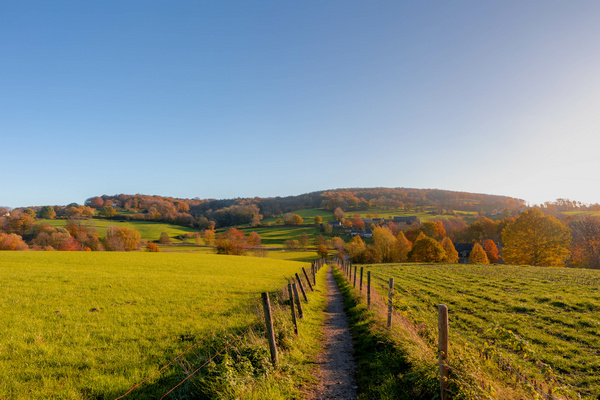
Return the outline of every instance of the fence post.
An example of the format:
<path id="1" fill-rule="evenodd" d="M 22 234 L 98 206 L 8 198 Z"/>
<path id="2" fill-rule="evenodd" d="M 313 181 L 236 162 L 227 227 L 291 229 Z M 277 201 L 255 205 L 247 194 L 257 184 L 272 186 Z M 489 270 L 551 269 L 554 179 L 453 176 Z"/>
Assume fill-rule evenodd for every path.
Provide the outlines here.
<path id="1" fill-rule="evenodd" d="M 316 288 L 316 277 L 317 269 L 316 265 L 313 265 L 312 272 L 313 280 L 313 284 Z"/>
<path id="2" fill-rule="evenodd" d="M 388 312 L 388 316 L 387 327 L 391 329 L 392 323 L 393 299 L 394 278 L 390 278 L 389 281 L 389 293 Z"/>
<path id="3" fill-rule="evenodd" d="M 298 314 L 300 319 L 303 319 L 303 310 L 301 302 L 299 296 L 297 288 L 296 283 L 292 283 L 293 293 L 294 291 L 294 296 L 298 310 Z"/>
<path id="4" fill-rule="evenodd" d="M 354 272 L 353 287 L 356 288 L 357 274 L 357 266 L 354 266 Z"/>
<path id="5" fill-rule="evenodd" d="M 360 282 L 359 289 L 360 287 L 359 291 L 362 292 L 363 282 L 363 271 L 364 267 L 361 266 L 360 273 Z"/>
<path id="6" fill-rule="evenodd" d="M 368 309 L 370 309 L 371 301 L 371 271 L 368 271 L 367 274 L 367 303 Z"/>
<path id="7" fill-rule="evenodd" d="M 292 317 L 292 321 L 294 325 L 294 332 L 297 336 L 298 334 L 298 326 L 296 318 L 294 301 L 295 302 L 293 290 L 292 285 L 290 282 L 288 285 L 288 289 L 290 301 L 291 311 Z"/>
<path id="8" fill-rule="evenodd" d="M 448 307 L 442 304 L 438 306 L 438 318 L 439 340 L 438 346 L 439 358 L 439 374 L 440 382 L 441 400 L 448 400 L 448 394 L 447 394 L 449 383 L 449 370 L 447 362 L 448 352 Z"/>
<path id="9" fill-rule="evenodd" d="M 301 268 L 303 272 L 309 287 L 311 291 L 315 291 L 314 290 L 311 283 L 307 273 L 304 267 Z"/>
<path id="10" fill-rule="evenodd" d="M 271 356 L 271 360 L 274 365 L 278 364 L 278 360 L 277 349 L 275 343 L 275 339 L 272 319 L 270 302 L 268 292 L 263 292 L 262 295 L 263 306 L 265 318 L 266 326 L 266 335 L 269 342 Z"/>
<path id="11" fill-rule="evenodd" d="M 306 302 L 308 303 L 308 299 L 304 288 L 301 280 L 298 274 L 296 272 L 295 276 L 298 282 L 298 284 L 301 290 L 303 296 Z"/>

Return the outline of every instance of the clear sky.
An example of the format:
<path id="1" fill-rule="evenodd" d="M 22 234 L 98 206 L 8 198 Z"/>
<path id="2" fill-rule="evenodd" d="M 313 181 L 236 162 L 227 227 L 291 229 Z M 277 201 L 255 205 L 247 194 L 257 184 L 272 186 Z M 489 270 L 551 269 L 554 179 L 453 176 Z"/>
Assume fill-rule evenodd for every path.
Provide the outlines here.
<path id="1" fill-rule="evenodd" d="M 586 202 L 600 202 L 600 8 L 599 1 L 199 1 L 42 1 L 0 1 L 0 205 L 11 207 L 79 202 L 100 194 L 139 193 L 181 197 L 220 198 L 293 195 L 318 190 L 348 187 L 400 187 L 433 188 L 515 196 L 536 203 L 563 197 Z"/>

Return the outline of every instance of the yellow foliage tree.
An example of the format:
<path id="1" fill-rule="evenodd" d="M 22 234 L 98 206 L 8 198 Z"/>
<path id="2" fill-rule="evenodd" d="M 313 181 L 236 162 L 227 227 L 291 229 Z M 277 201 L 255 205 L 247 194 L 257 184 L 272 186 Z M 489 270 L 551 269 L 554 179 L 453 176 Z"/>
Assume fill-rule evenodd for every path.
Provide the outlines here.
<path id="1" fill-rule="evenodd" d="M 458 263 L 459 259 L 459 256 L 452 242 L 448 237 L 444 237 L 444 238 L 441 243 L 441 244 L 444 249 L 446 254 L 446 259 L 445 257 L 444 262 L 449 263 Z"/>
<path id="2" fill-rule="evenodd" d="M 571 240 L 571 234 L 569 229 L 557 219 L 551 216 L 547 216 L 538 208 L 533 208 L 523 212 L 514 222 L 508 224 L 501 234 L 504 245 L 502 256 L 507 263 L 554 267 L 563 266 L 570 254 L 569 247 Z"/>
<path id="3" fill-rule="evenodd" d="M 478 264 L 489 264 L 489 261 L 486 253 L 483 248 L 480 244 L 476 243 L 473 248 L 470 254 L 469 259 L 469 263 Z"/>
<path id="4" fill-rule="evenodd" d="M 425 237 L 416 241 L 408 255 L 410 261 L 413 262 L 427 262 L 425 263 L 441 262 L 445 259 L 446 255 L 444 250 L 440 243 L 438 243 L 435 239 L 431 238 L 425 236 Z"/>
<path id="5" fill-rule="evenodd" d="M 396 242 L 394 250 L 394 258 L 393 256 L 395 262 L 408 262 L 408 254 L 412 248 L 412 245 L 408 239 L 407 239 L 401 230 L 396 237 Z"/>

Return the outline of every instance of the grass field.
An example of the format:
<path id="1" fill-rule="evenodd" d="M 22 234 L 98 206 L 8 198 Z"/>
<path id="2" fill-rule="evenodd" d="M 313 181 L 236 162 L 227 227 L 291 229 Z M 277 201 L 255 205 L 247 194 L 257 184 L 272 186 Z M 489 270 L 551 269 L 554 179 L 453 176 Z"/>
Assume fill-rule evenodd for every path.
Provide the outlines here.
<path id="1" fill-rule="evenodd" d="M 245 228 L 240 230 L 246 235 L 253 231 L 257 232 L 260 235 L 263 246 L 283 246 L 285 241 L 289 239 L 296 239 L 303 233 L 307 233 L 311 240 L 311 245 L 314 237 L 321 233 L 320 228 L 304 226 L 274 226 L 272 227 L 259 227 Z"/>
<path id="2" fill-rule="evenodd" d="M 137 230 L 141 235 L 142 239 L 150 241 L 159 240 L 161 232 L 167 232 L 170 237 L 172 238 L 177 235 L 189 233 L 196 233 L 197 229 L 177 225 L 173 225 L 160 222 L 140 221 L 134 221 L 122 222 L 110 220 L 94 219 L 89 220 L 82 220 L 82 224 L 88 224 L 95 227 L 100 237 L 105 237 L 106 229 L 110 226 L 126 227 L 128 228 Z M 69 220 L 63 219 L 53 219 L 51 220 L 41 220 L 37 223 L 47 223 L 54 227 L 65 227 L 69 222 Z M 171 239 L 175 242 L 179 242 L 176 239 Z"/>
<path id="3" fill-rule="evenodd" d="M 285 277 L 297 272 L 303 264 L 293 262 L 260 258 L 207 255 L 203 254 L 51 252 L 0 252 L 0 398 L 21 399 L 59 398 L 64 399 L 114 399 L 138 382 L 155 372 L 170 359 L 212 329 L 244 327 L 257 318 L 248 307 L 260 298 L 260 292 L 278 290 L 286 283 Z M 180 379 L 180 375 L 166 371 L 161 377 L 147 383 L 133 398 L 157 398 Z"/>
<path id="4" fill-rule="evenodd" d="M 446 265 L 429 265 L 400 264 L 396 265 L 372 265 L 367 267 L 376 278 L 378 290 L 385 296 L 388 278 L 395 277 L 395 308 L 414 322 L 434 348 L 437 338 L 437 304 L 446 304 L 449 308 L 451 346 L 469 350 L 471 356 L 485 349 L 496 357 L 503 359 L 546 390 L 552 388 L 555 398 L 574 398 L 595 399 L 600 398 L 600 290 L 600 271 L 516 266 Z M 488 370 L 501 371 L 494 362 L 477 356 L 481 364 L 487 365 Z M 515 383 L 515 376 L 506 372 L 505 380 Z M 462 361 L 454 361 L 459 367 Z M 466 357 L 455 353 L 455 357 Z M 474 370 L 470 373 L 482 373 Z"/>

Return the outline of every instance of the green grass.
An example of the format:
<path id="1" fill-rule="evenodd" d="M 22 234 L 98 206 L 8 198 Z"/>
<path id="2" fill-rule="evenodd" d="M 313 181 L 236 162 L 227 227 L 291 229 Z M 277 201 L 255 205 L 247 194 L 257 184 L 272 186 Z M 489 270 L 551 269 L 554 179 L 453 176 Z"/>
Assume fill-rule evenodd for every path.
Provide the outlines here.
<path id="1" fill-rule="evenodd" d="M 450 334 L 451 348 L 455 348 L 449 363 L 457 368 L 468 366 L 464 372 L 467 380 L 478 381 L 483 375 L 495 382 L 514 381 L 514 375 L 501 371 L 493 360 L 482 358 L 478 352 L 485 348 L 494 357 L 503 359 L 546 390 L 551 387 L 556 396 L 565 393 L 572 398 L 578 395 L 585 399 L 597 399 L 600 394 L 600 357 L 600 271 L 517 266 L 440 264 L 432 265 L 399 264 L 395 265 L 371 265 L 366 268 L 372 272 L 380 294 L 385 296 L 388 277 L 395 277 L 395 308 L 420 328 L 420 333 L 434 349 L 437 338 L 437 304 L 446 304 L 449 308 L 451 329 Z M 506 394 L 500 395 L 492 390 L 503 390 L 497 385 L 486 392 L 492 397 L 513 398 Z M 529 394 L 534 392 L 523 385 Z M 485 397 L 485 390 L 479 395 Z"/>
<path id="2" fill-rule="evenodd" d="M 298 271 L 302 264 L 273 259 L 196 254 L 80 252 L 0 252 L 0 398 L 23 399 L 59 398 L 64 399 L 113 399 L 156 371 L 173 357 L 212 329 L 242 329 L 256 319 L 255 308 L 249 306 L 258 300 L 262 291 L 272 291 L 281 288 L 289 276 Z M 157 398 L 182 379 L 182 366 L 177 363 L 162 374 L 136 390 L 136 398 Z"/>
<path id="3" fill-rule="evenodd" d="M 307 233 L 311 239 L 311 243 L 313 238 L 320 234 L 320 228 L 303 226 L 274 226 L 270 227 L 254 227 L 241 229 L 247 236 L 250 232 L 254 231 L 260 235 L 263 246 L 283 246 L 285 241 L 289 239 L 296 239 L 303 233 Z"/>
<path id="4" fill-rule="evenodd" d="M 310 209 L 297 210 L 290 213 L 299 215 L 304 219 L 303 224 L 313 224 L 315 215 L 321 216 L 323 222 L 334 221 L 335 219 L 333 212 L 326 210 L 318 208 L 314 208 Z M 283 219 L 283 215 L 264 219 L 260 222 L 265 223 L 269 223 L 274 224 L 279 217 Z"/>
<path id="5" fill-rule="evenodd" d="M 88 224 L 94 226 L 100 237 L 104 237 L 106 233 L 106 229 L 110 226 L 126 227 L 128 228 L 137 230 L 143 239 L 150 241 L 159 240 L 161 232 L 167 232 L 170 237 L 172 238 L 178 235 L 189 233 L 196 233 L 197 229 L 159 222 L 141 221 L 132 221 L 122 222 L 110 220 L 94 219 L 89 220 L 82 220 L 83 225 Z M 71 221 L 64 219 L 54 219 L 50 220 L 41 220 L 37 223 L 47 223 L 54 227 L 64 227 Z M 177 242 L 174 238 L 173 242 Z"/>

